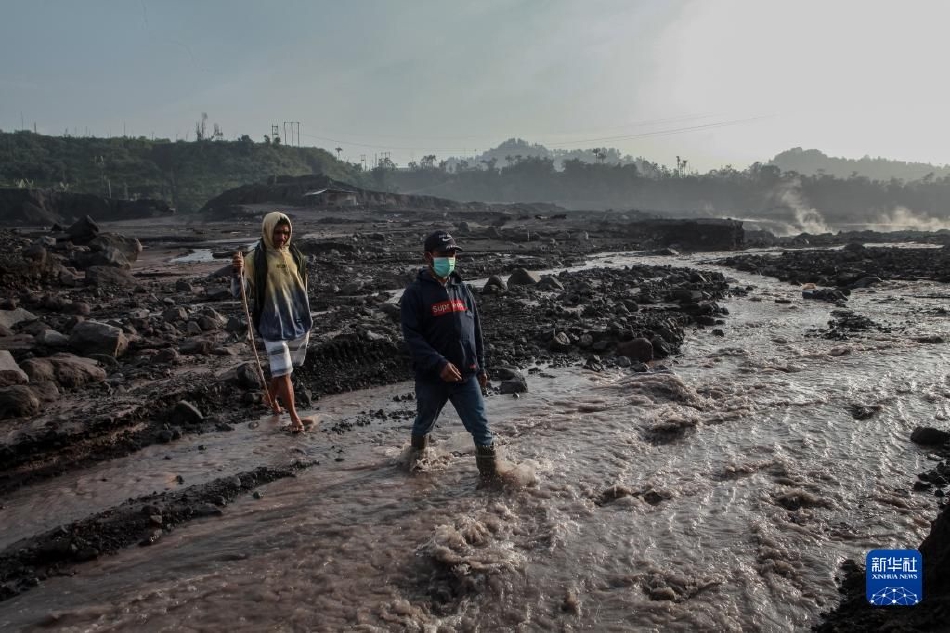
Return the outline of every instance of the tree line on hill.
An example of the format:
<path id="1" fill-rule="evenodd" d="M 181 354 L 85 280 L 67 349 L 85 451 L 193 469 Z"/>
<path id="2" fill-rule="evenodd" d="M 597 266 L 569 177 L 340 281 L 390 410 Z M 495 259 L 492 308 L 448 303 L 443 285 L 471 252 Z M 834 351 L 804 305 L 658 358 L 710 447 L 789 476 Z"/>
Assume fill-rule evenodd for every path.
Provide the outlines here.
<path id="1" fill-rule="evenodd" d="M 493 202 L 548 202 L 576 209 L 637 209 L 685 216 L 702 215 L 767 220 L 799 230 L 820 231 L 856 225 L 904 226 L 927 229 L 950 228 L 950 171 L 941 172 L 932 166 L 920 179 L 907 181 L 894 177 L 875 179 L 855 173 L 843 178 L 818 170 L 810 174 L 758 162 L 741 171 L 729 166 L 701 174 L 689 169 L 687 160 L 678 156 L 674 168 L 599 148 L 571 158 L 546 152 L 542 145 L 527 146 L 519 139 L 511 140 L 508 149 L 529 147 L 535 155 L 507 154 L 503 163 L 497 159 L 497 153 L 486 153 L 487 158 L 436 163 L 430 159 L 405 169 L 383 166 L 372 170 L 375 186 L 410 193 L 419 193 L 461 200 L 479 200 Z"/>
<path id="2" fill-rule="evenodd" d="M 165 200 L 180 212 L 195 212 L 209 199 L 230 188 L 261 181 L 275 175 L 323 174 L 358 185 L 363 184 L 367 177 L 358 167 L 338 160 L 326 150 L 310 147 L 294 147 L 273 142 L 257 143 L 246 135 L 235 141 L 221 140 L 213 134 L 192 142 L 140 137 L 89 137 L 51 136 L 19 131 L 11 133 L 0 132 L 0 186 L 42 188 L 81 193 L 91 193 L 110 198 L 133 199 L 149 198 Z"/>
<path id="3" fill-rule="evenodd" d="M 875 179 L 855 173 L 843 178 L 824 172 L 807 173 L 758 162 L 741 171 L 729 166 L 701 174 L 690 169 L 686 159 L 678 157 L 675 168 L 620 154 L 616 149 L 552 150 L 514 138 L 474 159 L 439 160 L 433 153 L 403 169 L 387 159 L 371 170 L 339 160 L 324 149 L 255 142 L 246 135 L 233 142 L 212 133 L 190 142 L 138 138 L 53 137 L 23 131 L 0 134 L 0 186 L 48 188 L 124 199 L 155 198 L 166 201 L 180 212 L 197 211 L 208 200 L 226 190 L 243 185 L 263 182 L 272 176 L 321 174 L 355 186 L 388 192 L 437 196 L 465 202 L 550 202 L 571 209 L 635 209 L 677 215 L 772 219 L 796 228 L 813 231 L 856 224 L 904 223 L 932 229 L 947 226 L 950 207 L 950 171 L 930 170 L 917 180 Z"/>

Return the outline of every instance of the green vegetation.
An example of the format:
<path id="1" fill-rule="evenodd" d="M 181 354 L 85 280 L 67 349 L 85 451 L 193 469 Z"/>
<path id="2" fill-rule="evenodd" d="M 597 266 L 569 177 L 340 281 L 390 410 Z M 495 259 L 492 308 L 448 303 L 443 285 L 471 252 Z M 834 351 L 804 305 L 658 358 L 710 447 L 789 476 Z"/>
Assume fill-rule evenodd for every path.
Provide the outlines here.
<path id="1" fill-rule="evenodd" d="M 254 143 L 247 135 L 236 141 L 213 140 L 215 136 L 192 142 L 139 138 L 53 137 L 23 131 L 12 133 L 0 133 L 0 186 L 20 186 L 48 188 L 120 198 L 161 198 L 181 212 L 196 211 L 209 199 L 230 188 L 262 181 L 273 175 L 325 174 L 332 178 L 360 185 L 368 178 L 357 166 L 342 162 L 324 149 L 281 145 L 277 143 Z"/>

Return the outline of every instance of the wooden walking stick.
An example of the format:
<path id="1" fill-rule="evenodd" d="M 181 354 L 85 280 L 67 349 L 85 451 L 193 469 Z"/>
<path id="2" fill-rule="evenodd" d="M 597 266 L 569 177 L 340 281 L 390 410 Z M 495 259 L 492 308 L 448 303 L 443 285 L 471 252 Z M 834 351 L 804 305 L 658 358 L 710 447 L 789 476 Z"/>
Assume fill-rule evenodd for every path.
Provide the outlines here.
<path id="1" fill-rule="evenodd" d="M 254 325 L 251 318 L 245 286 L 245 282 L 246 268 L 243 264 L 243 253 L 237 250 L 236 255 L 240 256 L 242 261 L 240 285 L 242 302 L 247 322 L 248 332 L 251 347 L 254 353 L 259 378 L 263 387 L 265 402 L 273 409 L 275 409 L 275 402 L 268 388 L 266 380 L 256 346 L 254 334 Z"/>

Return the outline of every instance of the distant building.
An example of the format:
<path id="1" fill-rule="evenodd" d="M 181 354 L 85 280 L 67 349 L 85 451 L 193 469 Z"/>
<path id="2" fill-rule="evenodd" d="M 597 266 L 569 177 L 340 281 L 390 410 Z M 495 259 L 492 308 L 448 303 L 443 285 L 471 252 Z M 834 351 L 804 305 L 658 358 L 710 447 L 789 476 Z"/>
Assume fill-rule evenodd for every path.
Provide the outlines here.
<path id="1" fill-rule="evenodd" d="M 309 191 L 302 195 L 307 206 L 316 207 L 355 207 L 359 205 L 357 192 L 340 188 L 329 187 L 321 189 Z"/>

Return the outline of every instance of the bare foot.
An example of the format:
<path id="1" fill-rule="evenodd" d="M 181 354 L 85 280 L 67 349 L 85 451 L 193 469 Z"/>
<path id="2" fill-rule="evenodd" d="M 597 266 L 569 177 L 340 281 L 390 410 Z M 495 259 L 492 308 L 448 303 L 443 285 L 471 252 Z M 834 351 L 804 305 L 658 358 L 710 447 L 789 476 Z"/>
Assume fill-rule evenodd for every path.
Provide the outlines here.
<path id="1" fill-rule="evenodd" d="M 288 432 L 296 434 L 304 431 L 305 427 L 301 420 L 293 421 L 286 427 L 285 427 Z"/>

